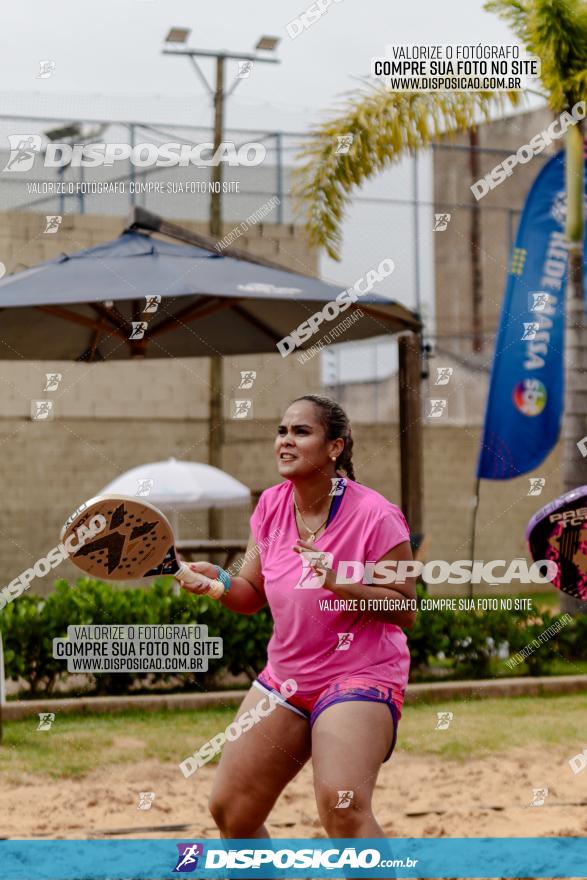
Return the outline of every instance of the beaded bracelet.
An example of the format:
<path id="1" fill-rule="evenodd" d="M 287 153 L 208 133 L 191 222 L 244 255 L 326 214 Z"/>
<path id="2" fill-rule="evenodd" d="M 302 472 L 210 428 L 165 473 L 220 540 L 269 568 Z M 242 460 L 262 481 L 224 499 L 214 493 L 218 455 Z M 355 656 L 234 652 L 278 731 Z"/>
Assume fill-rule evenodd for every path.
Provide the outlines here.
<path id="1" fill-rule="evenodd" d="M 220 567 L 221 566 L 216 565 L 217 575 L 217 579 L 221 582 L 224 587 L 224 591 L 227 592 L 231 589 L 232 579 L 228 572 Z"/>

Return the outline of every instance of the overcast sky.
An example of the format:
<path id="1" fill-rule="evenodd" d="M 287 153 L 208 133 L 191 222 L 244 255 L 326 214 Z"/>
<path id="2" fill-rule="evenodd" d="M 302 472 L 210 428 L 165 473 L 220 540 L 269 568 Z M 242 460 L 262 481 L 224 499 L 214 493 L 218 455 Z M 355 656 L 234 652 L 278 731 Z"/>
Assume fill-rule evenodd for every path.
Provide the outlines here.
<path id="1" fill-rule="evenodd" d="M 161 55 L 163 40 L 170 25 L 192 28 L 190 46 L 212 50 L 250 51 L 262 33 L 282 37 L 277 52 L 281 64 L 258 64 L 227 103 L 225 126 L 301 132 L 335 106 L 343 93 L 357 88 L 369 71 L 371 56 L 382 55 L 388 43 L 513 43 L 507 27 L 495 16 L 483 11 L 481 0 L 412 0 L 408 4 L 390 0 L 342 0 L 332 3 L 320 20 L 291 40 L 285 26 L 311 5 L 303 0 L 160 0 L 101 0 L 96 5 L 73 0 L 30 0 L 4 5 L 0 32 L 3 114 L 38 114 L 72 120 L 90 117 L 209 125 L 212 118 L 210 99 L 186 59 Z M 342 264 L 322 260 L 323 275 L 330 280 L 351 283 L 385 256 L 395 258 L 397 269 L 381 291 L 413 307 L 415 303 L 412 217 L 406 208 L 386 210 L 357 204 L 344 228 L 345 240 Z M 403 198 L 411 196 L 412 176 L 409 162 L 371 182 L 361 195 Z M 422 294 L 431 309 L 432 290 L 430 216 L 424 209 L 421 215 Z M 420 163 L 420 198 L 430 198 L 430 165 L 424 157 Z M 37 79 L 40 60 L 53 59 L 57 65 L 50 79 Z M 213 61 L 201 63 L 209 80 L 213 75 Z"/>
<path id="2" fill-rule="evenodd" d="M 382 54 L 386 43 L 417 43 L 506 42 L 510 32 L 496 17 L 483 11 L 480 0 L 412 0 L 407 4 L 386 0 L 342 0 L 332 3 L 321 19 L 295 39 L 288 37 L 285 26 L 309 6 L 302 0 L 216 0 L 207 4 L 199 0 L 102 0 L 94 5 L 73 0 L 29 0 L 25 3 L 4 4 L 0 40 L 3 71 L 2 82 L 20 93 L 15 107 L 53 112 L 70 103 L 61 97 L 66 93 L 79 95 L 79 104 L 72 99 L 71 107 L 102 109 L 104 95 L 106 115 L 124 118 L 139 107 L 141 116 L 166 112 L 169 104 L 177 121 L 210 122 L 209 102 L 187 59 L 171 58 L 160 54 L 164 37 L 171 24 L 192 28 L 191 45 L 208 50 L 250 51 L 261 33 L 282 37 L 278 52 L 281 65 L 258 65 L 252 77 L 240 84 L 227 110 L 227 125 L 302 130 L 369 72 L 370 57 Z M 56 71 L 49 80 L 36 80 L 39 59 L 55 59 Z"/>

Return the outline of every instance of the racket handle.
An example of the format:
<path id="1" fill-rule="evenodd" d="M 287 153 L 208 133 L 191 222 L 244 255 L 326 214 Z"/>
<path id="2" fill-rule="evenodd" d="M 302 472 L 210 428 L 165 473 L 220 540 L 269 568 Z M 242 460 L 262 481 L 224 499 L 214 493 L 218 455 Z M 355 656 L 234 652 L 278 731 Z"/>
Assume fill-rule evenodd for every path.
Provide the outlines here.
<path id="1" fill-rule="evenodd" d="M 202 594 L 219 600 L 225 591 L 224 585 L 219 581 L 208 578 L 204 575 L 194 572 L 185 562 L 180 562 L 178 572 L 174 575 L 177 580 L 182 581 L 190 585 L 210 585 L 208 592 Z"/>

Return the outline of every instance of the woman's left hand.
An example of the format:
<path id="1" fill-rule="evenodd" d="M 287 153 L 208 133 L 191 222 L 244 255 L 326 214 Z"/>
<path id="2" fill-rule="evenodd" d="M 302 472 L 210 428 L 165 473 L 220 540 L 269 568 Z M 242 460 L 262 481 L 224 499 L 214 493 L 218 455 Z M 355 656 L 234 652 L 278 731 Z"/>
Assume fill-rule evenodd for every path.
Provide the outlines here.
<path id="1" fill-rule="evenodd" d="M 342 593 L 342 587 L 336 583 L 336 573 L 333 569 L 329 568 L 327 562 L 328 554 L 316 547 L 312 542 L 298 538 L 297 542 L 293 547 L 294 551 L 297 552 L 307 560 L 310 568 L 314 570 L 317 574 L 324 574 L 325 576 L 322 587 L 338 594 Z"/>

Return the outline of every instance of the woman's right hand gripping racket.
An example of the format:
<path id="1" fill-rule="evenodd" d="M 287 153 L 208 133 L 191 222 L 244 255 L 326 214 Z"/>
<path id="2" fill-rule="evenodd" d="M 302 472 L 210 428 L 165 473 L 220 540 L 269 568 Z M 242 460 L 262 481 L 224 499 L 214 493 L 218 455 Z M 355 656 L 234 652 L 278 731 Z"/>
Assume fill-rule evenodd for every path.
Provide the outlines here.
<path id="1" fill-rule="evenodd" d="M 529 522 L 526 532 L 526 537 L 533 560 L 551 560 L 556 564 L 557 572 L 552 581 L 553 585 L 570 596 L 587 601 L 587 486 L 582 486 L 564 494 L 538 511 Z"/>
<path id="2" fill-rule="evenodd" d="M 221 582 L 194 571 L 184 562 L 178 558 L 172 527 L 162 512 L 142 499 L 118 495 L 94 497 L 76 510 L 68 519 L 62 529 L 60 539 L 65 544 L 71 539 L 77 544 L 69 555 L 72 562 L 89 575 L 106 580 L 131 580 L 159 575 L 171 575 L 187 586 L 199 587 L 196 592 L 219 599 L 226 590 Z M 75 541 L 83 528 L 100 515 L 106 523 L 97 535 L 84 542 Z"/>

